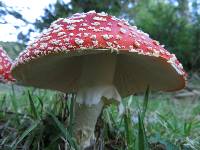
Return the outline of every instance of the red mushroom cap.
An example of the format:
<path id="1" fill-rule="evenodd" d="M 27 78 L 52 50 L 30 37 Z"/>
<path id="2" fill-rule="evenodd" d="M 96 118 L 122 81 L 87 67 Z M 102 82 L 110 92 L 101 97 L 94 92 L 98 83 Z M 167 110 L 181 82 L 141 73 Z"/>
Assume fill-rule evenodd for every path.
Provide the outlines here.
<path id="1" fill-rule="evenodd" d="M 7 54 L 5 50 L 3 50 L 3 49 L 0 45 L 0 82 L 4 82 L 6 83 L 10 81 L 12 82 L 16 80 L 12 77 L 11 72 L 12 61 L 8 55 Z"/>
<path id="2" fill-rule="evenodd" d="M 80 75 L 81 59 L 85 55 L 91 55 L 110 54 L 117 55 L 118 59 L 114 83 L 120 94 L 126 96 L 138 91 L 143 91 L 147 85 L 150 85 L 152 89 L 170 91 L 181 89 L 185 86 L 186 74 L 181 64 L 177 59 L 175 55 L 169 52 L 157 41 L 150 38 L 149 35 L 136 28 L 138 27 L 129 25 L 127 21 L 116 18 L 105 13 L 97 13 L 94 11 L 89 11 L 91 12 L 74 14 L 72 17 L 66 18 L 61 18 L 52 23 L 50 27 L 44 32 L 31 44 L 27 47 L 26 51 L 22 52 L 13 66 L 12 72 L 15 78 L 19 80 L 22 84 L 35 86 L 43 88 L 54 89 L 66 92 L 67 91 L 76 91 L 78 84 L 77 82 Z"/>

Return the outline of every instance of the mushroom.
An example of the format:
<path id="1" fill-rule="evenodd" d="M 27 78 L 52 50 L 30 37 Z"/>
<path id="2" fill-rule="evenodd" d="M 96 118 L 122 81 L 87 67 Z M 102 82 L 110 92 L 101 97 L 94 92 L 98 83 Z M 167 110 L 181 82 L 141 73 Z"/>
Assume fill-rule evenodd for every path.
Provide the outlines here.
<path id="1" fill-rule="evenodd" d="M 7 53 L 3 48 L 3 47 L 0 46 L 0 82 L 6 83 L 10 82 L 14 82 L 16 80 L 12 77 L 11 72 L 12 60 L 10 58 Z"/>
<path id="2" fill-rule="evenodd" d="M 61 18 L 53 22 L 48 29 L 44 32 L 29 45 L 26 50 L 19 55 L 12 68 L 12 73 L 19 83 L 40 88 L 57 90 L 64 92 L 77 92 L 75 107 L 75 119 L 74 132 L 77 140 L 82 148 L 87 146 L 93 135 L 95 126 L 97 119 L 105 104 L 116 103 L 120 102 L 122 97 L 123 98 L 137 92 L 144 91 L 148 85 L 154 90 L 173 91 L 181 89 L 185 87 L 186 79 L 186 74 L 181 64 L 174 54 L 170 54 L 167 50 L 156 41 L 150 38 L 148 34 L 144 33 L 135 26 L 131 26 L 127 21 L 119 19 L 106 13 L 96 13 L 94 10 L 86 13 L 77 13 L 68 18 Z"/>

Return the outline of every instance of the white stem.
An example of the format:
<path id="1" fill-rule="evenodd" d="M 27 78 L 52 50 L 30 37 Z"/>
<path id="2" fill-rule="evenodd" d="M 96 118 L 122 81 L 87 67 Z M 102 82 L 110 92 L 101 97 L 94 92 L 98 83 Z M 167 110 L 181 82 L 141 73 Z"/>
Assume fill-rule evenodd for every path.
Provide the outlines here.
<path id="1" fill-rule="evenodd" d="M 90 146 L 90 141 L 94 139 L 95 139 L 94 134 L 95 127 L 98 117 L 100 114 L 104 104 L 101 100 L 97 105 L 87 106 L 89 105 L 80 104 L 76 103 L 75 106 L 75 127 L 74 125 L 75 136 L 80 147 L 82 149 L 86 147 Z"/>
<path id="2" fill-rule="evenodd" d="M 102 97 L 107 97 L 105 98 L 109 100 L 108 101 L 112 102 L 111 99 L 114 99 L 120 102 L 121 98 L 117 90 L 113 84 L 113 80 L 115 72 L 116 58 L 116 56 L 112 55 L 107 55 L 104 54 L 100 55 L 93 55 L 85 56 L 83 59 L 82 69 L 82 73 L 79 82 L 79 89 L 77 93 L 77 95 L 75 107 L 75 123 L 74 130 L 76 138 L 81 147 L 82 148 L 86 147 L 90 143 L 90 139 L 93 138 L 96 122 L 98 117 L 101 112 L 104 105 L 104 101 L 101 101 Z"/>

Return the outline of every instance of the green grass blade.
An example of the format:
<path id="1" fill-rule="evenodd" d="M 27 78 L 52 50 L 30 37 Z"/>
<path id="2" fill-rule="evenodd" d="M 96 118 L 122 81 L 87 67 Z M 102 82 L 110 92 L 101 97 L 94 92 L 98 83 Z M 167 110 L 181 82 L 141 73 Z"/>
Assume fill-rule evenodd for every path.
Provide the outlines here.
<path id="1" fill-rule="evenodd" d="M 55 123 L 59 130 L 60 130 L 64 137 L 68 137 L 69 135 L 67 133 L 66 129 L 62 124 L 56 117 L 52 112 L 48 111 L 47 112 L 51 117 Z"/>
<path id="2" fill-rule="evenodd" d="M 106 122 L 107 123 L 110 130 L 112 130 L 113 126 L 112 128 L 112 122 L 110 116 L 111 118 L 111 112 L 110 114 L 106 108 L 104 111 L 104 118 Z"/>
<path id="3" fill-rule="evenodd" d="M 148 85 L 145 93 L 145 96 L 143 102 L 142 114 L 140 115 L 142 115 L 141 118 L 143 120 L 144 120 L 146 111 L 147 111 L 147 109 L 149 98 L 149 93 L 150 89 Z"/>
<path id="4" fill-rule="evenodd" d="M 3 110 L 4 106 L 4 105 L 6 102 L 7 95 L 5 93 L 1 98 L 0 103 L 1 101 L 0 108 L 1 106 L 0 110 Z"/>
<path id="5" fill-rule="evenodd" d="M 47 146 L 44 150 L 49 150 L 56 147 L 57 145 L 56 141 L 60 139 L 60 138 L 61 137 L 57 136 L 52 139 L 50 144 L 48 144 L 48 148 Z"/>
<path id="6" fill-rule="evenodd" d="M 23 141 L 25 137 L 29 135 L 31 131 L 32 131 L 37 127 L 40 122 L 41 121 L 37 121 L 33 123 L 33 125 L 23 132 L 23 133 L 14 144 L 13 146 L 12 144 L 12 150 L 15 150 L 17 145 L 22 141 Z"/>
<path id="7" fill-rule="evenodd" d="M 11 85 L 12 89 L 12 92 L 10 96 L 11 98 L 11 103 L 13 108 L 16 115 L 16 120 L 19 126 L 20 123 L 20 120 L 18 114 L 18 108 L 17 99 L 15 94 L 14 85 Z"/>
<path id="8" fill-rule="evenodd" d="M 73 137 L 72 136 L 71 137 L 69 133 L 64 126 L 56 117 L 52 112 L 48 111 L 47 113 L 51 116 L 56 125 L 63 135 L 68 142 L 69 142 L 70 146 L 72 146 L 77 150 L 78 149 Z"/>
<path id="9" fill-rule="evenodd" d="M 42 99 L 42 97 L 41 99 L 38 95 L 37 98 L 39 101 L 39 103 L 41 107 L 41 112 L 42 114 L 43 110 L 44 105 Z"/>
<path id="10" fill-rule="evenodd" d="M 148 85 L 147 87 L 143 103 L 142 111 L 139 109 L 140 110 L 138 114 L 138 149 L 141 150 L 147 150 L 148 148 L 148 141 L 145 130 L 144 124 L 144 120 L 147 109 L 149 98 L 149 89 L 150 89 Z"/>
<path id="11" fill-rule="evenodd" d="M 148 150 L 149 149 L 148 146 L 148 142 L 144 126 L 143 119 L 142 121 L 141 116 L 142 115 L 138 114 L 138 149 L 141 150 Z"/>
<path id="12" fill-rule="evenodd" d="M 33 117 L 36 119 L 38 119 L 38 117 L 39 117 L 35 106 L 31 95 L 28 89 L 28 94 L 30 106 L 31 112 L 33 113 Z"/>
<path id="13" fill-rule="evenodd" d="M 127 144 L 128 146 L 128 150 L 132 150 L 133 149 L 132 145 L 133 147 L 133 140 L 132 135 L 133 137 L 132 132 L 132 125 L 131 116 L 130 112 L 128 108 L 125 109 L 127 109 L 126 112 L 123 117 L 124 117 L 125 132 Z"/>
<path id="14" fill-rule="evenodd" d="M 141 150 L 145 150 L 144 143 L 144 134 L 142 125 L 142 121 L 139 113 L 138 115 L 138 149 Z"/>
<path id="15" fill-rule="evenodd" d="M 165 116 L 158 113 L 157 114 L 161 120 L 165 122 L 165 125 L 163 126 L 167 127 L 167 128 L 172 130 L 173 131 L 177 130 L 173 127 L 173 125 L 167 120 L 169 119 L 165 117 Z"/>
<path id="16" fill-rule="evenodd" d="M 12 94 L 15 98 L 16 96 L 14 86 L 15 85 L 11 84 Z"/>
<path id="17" fill-rule="evenodd" d="M 71 136 L 73 136 L 73 132 L 74 118 L 74 106 L 75 100 L 74 95 L 73 95 L 70 102 L 70 106 L 69 119 L 70 117 L 69 122 L 69 132 Z"/>
<path id="18" fill-rule="evenodd" d="M 190 123 L 185 122 L 184 125 L 184 129 L 183 127 L 184 131 L 184 135 L 186 136 L 189 136 L 191 131 L 193 122 L 188 122 Z"/>

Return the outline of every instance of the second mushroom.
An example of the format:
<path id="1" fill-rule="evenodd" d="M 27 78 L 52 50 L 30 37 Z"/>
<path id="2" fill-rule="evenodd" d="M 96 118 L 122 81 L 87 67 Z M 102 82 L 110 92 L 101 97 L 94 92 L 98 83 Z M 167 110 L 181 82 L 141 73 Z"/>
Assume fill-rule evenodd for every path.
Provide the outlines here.
<path id="1" fill-rule="evenodd" d="M 3 46 L 2 48 L 0 44 L 0 82 L 7 83 L 14 83 L 15 81 L 16 80 L 12 77 L 11 72 L 12 61 L 10 57 L 9 57 L 7 53 L 3 48 Z"/>

